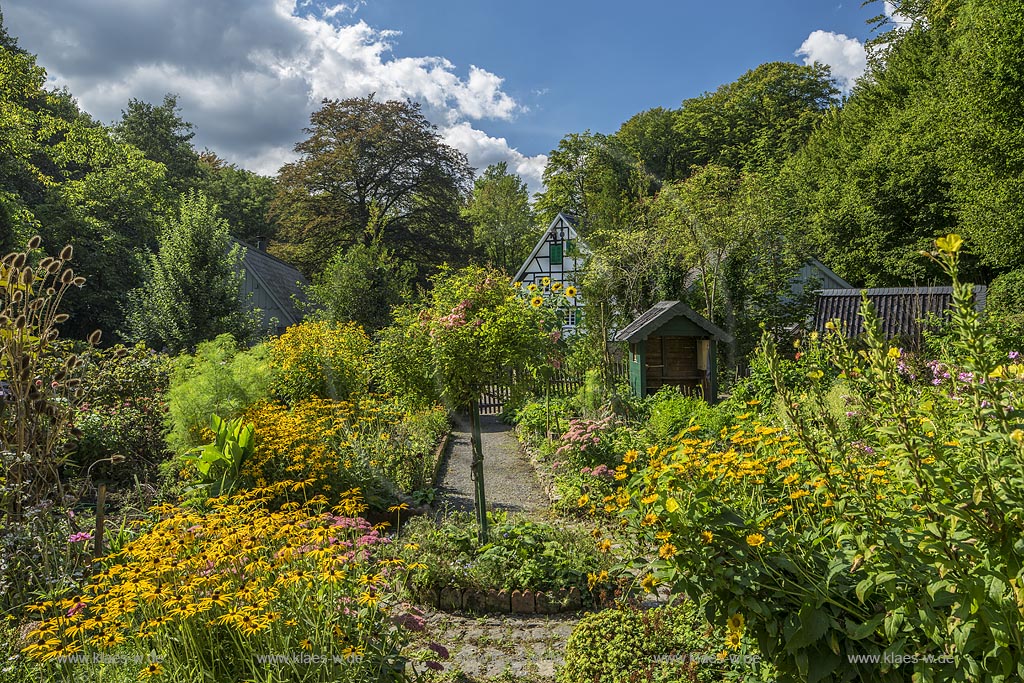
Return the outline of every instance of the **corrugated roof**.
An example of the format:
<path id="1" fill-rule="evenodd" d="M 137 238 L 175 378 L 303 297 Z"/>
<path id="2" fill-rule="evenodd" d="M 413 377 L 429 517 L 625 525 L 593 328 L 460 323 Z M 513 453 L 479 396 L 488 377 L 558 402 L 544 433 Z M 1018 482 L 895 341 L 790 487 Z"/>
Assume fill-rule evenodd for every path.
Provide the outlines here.
<path id="1" fill-rule="evenodd" d="M 827 289 L 819 291 L 815 306 L 814 329 L 824 333 L 826 322 L 838 320 L 847 336 L 857 336 L 863 332 L 863 319 L 858 315 L 864 293 L 873 305 L 882 327 L 883 332 L 887 338 L 901 337 L 918 338 L 922 327 L 920 321 L 930 314 L 946 316 L 952 303 L 952 287 L 941 287 L 905 287 L 865 289 Z M 984 308 L 987 290 L 986 286 L 974 286 L 975 308 L 980 311 Z"/>
<path id="2" fill-rule="evenodd" d="M 661 301 L 643 313 L 615 336 L 615 341 L 623 341 L 631 343 L 644 340 L 654 332 L 668 322 L 678 316 L 683 316 L 690 320 L 716 340 L 727 342 L 731 341 L 732 337 L 681 301 Z"/>
<path id="3" fill-rule="evenodd" d="M 248 243 L 238 239 L 234 240 L 246 249 L 242 267 L 260 282 L 261 286 L 277 304 L 279 308 L 289 319 L 280 321 L 283 327 L 300 323 L 304 314 L 296 301 L 305 303 L 307 299 L 305 289 L 309 283 L 300 271 L 278 258 Z"/>

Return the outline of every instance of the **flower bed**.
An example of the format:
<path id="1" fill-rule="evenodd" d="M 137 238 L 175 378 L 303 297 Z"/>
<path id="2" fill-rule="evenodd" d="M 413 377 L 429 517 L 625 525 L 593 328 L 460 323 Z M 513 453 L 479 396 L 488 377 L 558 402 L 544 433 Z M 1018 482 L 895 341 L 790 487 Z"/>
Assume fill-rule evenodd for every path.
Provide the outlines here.
<path id="1" fill-rule="evenodd" d="M 75 655 L 110 663 L 109 670 L 143 678 L 161 676 L 166 680 L 262 680 L 270 667 L 276 669 L 274 681 L 403 681 L 407 632 L 423 625 L 416 614 L 404 608 L 395 596 L 408 572 L 400 559 L 379 560 L 378 551 L 388 540 L 359 516 L 365 509 L 357 491 L 344 492 L 335 508 L 327 511 L 323 497 L 305 498 L 302 483 L 280 482 L 271 486 L 212 501 L 206 512 L 166 505 L 154 510 L 159 517 L 143 534 L 106 560 L 78 596 L 42 603 L 34 608 L 40 615 L 23 650 L 48 675 L 70 680 L 78 665 L 63 658 Z M 275 510 L 266 506 L 283 496 L 297 499 Z"/>

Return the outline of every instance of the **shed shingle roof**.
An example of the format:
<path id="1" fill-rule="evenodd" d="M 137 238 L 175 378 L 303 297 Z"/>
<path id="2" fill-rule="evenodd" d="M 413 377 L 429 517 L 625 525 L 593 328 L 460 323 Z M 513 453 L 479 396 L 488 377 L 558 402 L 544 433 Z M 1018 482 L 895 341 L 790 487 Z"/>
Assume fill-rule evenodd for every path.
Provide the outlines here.
<path id="1" fill-rule="evenodd" d="M 644 340 L 654 332 L 672 319 L 680 315 L 685 317 L 704 330 L 715 340 L 727 342 L 731 341 L 732 337 L 681 301 L 661 301 L 643 313 L 615 336 L 615 341 L 623 341 L 631 343 Z"/>
<path id="2" fill-rule="evenodd" d="M 815 306 L 814 329 L 823 332 L 828 321 L 839 320 L 847 336 L 857 336 L 863 332 L 863 320 L 859 314 L 862 298 L 865 293 L 873 305 L 886 338 L 903 337 L 917 337 L 921 331 L 921 320 L 931 314 L 946 316 L 952 303 L 952 287 L 914 287 L 861 289 L 827 289 L 819 291 Z M 987 288 L 983 286 L 975 286 L 974 291 L 976 310 L 984 309 Z"/>
<path id="3" fill-rule="evenodd" d="M 289 315 L 291 319 L 279 321 L 285 326 L 296 324 L 303 319 L 303 311 L 296 301 L 304 303 L 307 301 L 305 289 L 309 283 L 300 271 L 278 258 L 256 247 L 241 240 L 236 240 L 246 249 L 242 267 L 259 281 L 262 286 L 285 314 Z"/>

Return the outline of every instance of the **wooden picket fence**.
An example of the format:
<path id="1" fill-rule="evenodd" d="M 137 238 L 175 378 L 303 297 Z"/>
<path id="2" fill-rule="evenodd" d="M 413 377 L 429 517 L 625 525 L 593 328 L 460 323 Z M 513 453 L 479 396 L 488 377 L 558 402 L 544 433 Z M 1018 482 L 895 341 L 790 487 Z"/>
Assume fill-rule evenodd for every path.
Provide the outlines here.
<path id="1" fill-rule="evenodd" d="M 582 373 L 572 373 L 559 369 L 547 380 L 535 380 L 531 378 L 520 379 L 509 375 L 501 381 L 485 386 L 480 399 L 480 414 L 485 415 L 495 415 L 500 413 L 511 396 L 513 386 L 519 388 L 523 387 L 535 393 L 547 393 L 552 396 L 572 396 L 584 386 L 585 378 Z M 612 369 L 615 377 L 625 380 L 629 377 L 626 361 L 622 360 L 613 363 Z"/>

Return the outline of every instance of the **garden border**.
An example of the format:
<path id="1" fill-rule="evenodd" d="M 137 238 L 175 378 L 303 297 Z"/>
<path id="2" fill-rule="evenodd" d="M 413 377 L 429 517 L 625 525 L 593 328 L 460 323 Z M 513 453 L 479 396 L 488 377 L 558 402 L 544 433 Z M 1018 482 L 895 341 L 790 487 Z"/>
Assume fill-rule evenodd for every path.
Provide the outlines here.
<path id="1" fill-rule="evenodd" d="M 443 588 L 420 588 L 413 591 L 416 601 L 436 609 L 448 612 L 462 611 L 478 613 L 531 614 L 558 614 L 605 608 L 614 605 L 614 587 L 597 591 L 582 591 L 575 587 L 550 591 L 491 589 L 487 590 L 447 587 Z"/>

